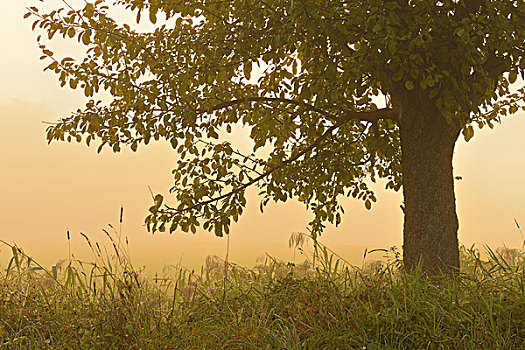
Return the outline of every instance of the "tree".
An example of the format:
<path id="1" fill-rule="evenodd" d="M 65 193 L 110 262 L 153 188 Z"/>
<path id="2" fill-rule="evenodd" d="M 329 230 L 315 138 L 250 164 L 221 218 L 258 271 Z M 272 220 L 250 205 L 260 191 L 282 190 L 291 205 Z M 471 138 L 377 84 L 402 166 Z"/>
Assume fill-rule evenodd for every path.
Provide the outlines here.
<path id="1" fill-rule="evenodd" d="M 88 98 L 105 89 L 113 96 L 109 103 L 90 100 L 84 108 L 48 127 L 47 140 L 99 141 L 99 150 L 106 145 L 117 153 L 125 145 L 135 151 L 141 143 L 166 138 L 181 157 L 174 172 L 174 206 L 165 205 L 163 195 L 156 195 L 146 223 L 150 230 L 195 231 L 198 225 L 220 236 L 227 232 L 232 221 L 236 221 L 246 205 L 245 192 L 251 185 L 260 189 L 261 209 L 271 200 L 284 201 L 295 197 L 314 213 L 309 229 L 314 236 L 321 233 L 327 222 L 338 224 L 344 211 L 338 200 L 347 195 L 362 199 L 368 210 L 376 199 L 367 183 L 386 178 L 386 188 L 404 191 L 404 264 L 409 270 L 419 265 L 430 275 L 451 274 L 459 267 L 459 259 L 452 159 L 455 143 L 461 132 L 467 140 L 473 137 L 473 125 L 490 126 L 523 107 L 525 89 L 512 93 L 508 87 L 524 74 L 525 3 L 520 0 L 352 0 L 221 0 L 98 0 L 75 10 L 71 5 L 49 12 L 32 6 L 26 16 L 36 16 L 32 29 L 40 28 L 50 40 L 55 35 L 77 40 L 87 47 L 84 59 L 56 58 L 43 37 L 37 37 L 49 70 L 56 73 L 62 87 L 82 88 Z M 227 140 L 232 127 L 240 124 L 249 129 L 254 145 L 252 154 L 242 154 Z M 137 24 L 146 15 L 154 28 L 146 32 L 119 22 L 110 10 L 119 5 L 135 15 Z"/>

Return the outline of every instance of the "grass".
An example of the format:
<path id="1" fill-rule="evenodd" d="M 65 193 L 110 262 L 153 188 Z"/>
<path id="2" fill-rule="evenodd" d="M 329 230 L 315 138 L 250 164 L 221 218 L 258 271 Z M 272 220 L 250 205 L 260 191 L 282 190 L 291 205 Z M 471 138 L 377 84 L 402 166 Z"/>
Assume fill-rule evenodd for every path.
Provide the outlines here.
<path id="1" fill-rule="evenodd" d="M 525 257 L 522 250 L 502 249 L 494 251 L 486 247 L 488 258 L 482 259 L 478 250 L 461 248 L 462 274 L 454 281 L 429 280 L 416 273 L 406 274 L 400 268 L 400 262 L 394 249 L 388 252 L 390 259 L 361 268 L 351 266 L 326 246 L 316 242 L 313 256 L 305 254 L 301 247 L 309 242 L 306 236 L 294 235 L 289 243 L 307 259 L 301 264 L 287 263 L 268 257 L 266 261 L 252 269 L 247 269 L 216 257 L 209 257 L 201 271 L 191 271 L 181 267 L 173 267 L 159 276 L 148 278 L 132 266 L 127 249 L 127 242 L 116 229 L 106 233 L 112 250 L 108 251 L 84 236 L 93 253 L 93 262 L 78 261 L 73 256 L 46 270 L 17 247 L 1 241 L 12 249 L 10 263 L 0 273 L 0 349 L 520 349 L 525 348 Z"/>

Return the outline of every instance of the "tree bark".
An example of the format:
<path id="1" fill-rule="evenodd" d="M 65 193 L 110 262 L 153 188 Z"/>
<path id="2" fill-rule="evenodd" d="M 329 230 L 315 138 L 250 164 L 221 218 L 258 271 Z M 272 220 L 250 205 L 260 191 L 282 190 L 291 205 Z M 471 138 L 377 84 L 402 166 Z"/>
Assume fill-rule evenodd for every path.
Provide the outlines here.
<path id="1" fill-rule="evenodd" d="M 458 221 L 456 211 L 452 162 L 455 143 L 462 128 L 450 124 L 435 106 L 435 101 L 423 99 L 415 94 L 404 98 L 402 102 L 399 122 L 402 153 L 403 186 L 404 204 L 403 259 L 405 268 L 411 270 L 419 268 L 429 276 L 452 275 L 459 270 Z"/>

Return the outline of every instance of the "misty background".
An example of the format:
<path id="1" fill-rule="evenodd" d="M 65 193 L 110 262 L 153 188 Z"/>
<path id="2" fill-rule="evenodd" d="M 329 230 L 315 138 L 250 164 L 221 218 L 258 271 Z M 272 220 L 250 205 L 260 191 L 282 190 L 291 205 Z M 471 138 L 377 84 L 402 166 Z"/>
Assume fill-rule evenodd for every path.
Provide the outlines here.
<path id="1" fill-rule="evenodd" d="M 129 236 L 131 256 L 136 265 L 154 268 L 180 263 L 192 267 L 202 264 L 207 255 L 225 255 L 227 240 L 201 230 L 195 235 L 178 232 L 172 234 L 147 232 L 143 223 L 152 202 L 150 191 L 167 195 L 172 183 L 172 171 L 177 161 L 176 154 L 167 143 L 155 142 L 134 153 L 126 149 L 117 155 L 106 149 L 100 154 L 83 144 L 53 143 L 47 146 L 44 122 L 52 122 L 83 106 L 85 99 L 81 92 L 59 87 L 55 74 L 42 71 L 46 64 L 38 59 L 41 54 L 35 42 L 36 34 L 30 30 L 32 21 L 22 19 L 26 6 L 31 6 L 32 1 L 3 1 L 0 5 L 0 140 L 0 239 L 16 244 L 46 267 L 68 256 L 67 230 L 71 235 L 71 249 L 78 258 L 90 256 L 87 245 L 78 232 L 83 232 L 93 240 L 108 244 L 102 229 L 111 224 L 119 231 L 119 208 L 124 207 L 123 235 Z M 475 138 L 466 144 L 462 138 L 457 143 L 454 162 L 455 175 L 463 178 L 456 183 L 457 210 L 460 222 L 459 239 L 465 245 L 520 248 L 524 242 L 514 220 L 525 226 L 525 113 L 521 111 L 505 119 L 493 129 L 476 130 Z M 247 207 L 239 222 L 231 226 L 230 245 L 230 259 L 242 265 L 252 265 L 266 253 L 281 259 L 292 260 L 295 253 L 287 247 L 291 232 L 305 232 L 312 215 L 297 201 L 269 205 L 261 215 L 256 188 L 249 190 Z M 365 209 L 363 203 L 352 199 L 344 199 L 345 214 L 339 227 L 328 226 L 320 240 L 354 264 L 361 264 L 364 249 L 401 247 L 402 229 L 401 193 L 383 190 L 384 182 L 373 185 L 378 199 L 370 211 Z M 74 46 L 57 42 L 56 52 L 61 55 L 73 55 L 83 51 Z M 0 245 L 0 259 L 9 252 L 7 247 Z M 236 141 L 242 143 L 244 139 L 241 131 Z M 297 260 L 304 260 L 299 254 L 295 254 Z"/>

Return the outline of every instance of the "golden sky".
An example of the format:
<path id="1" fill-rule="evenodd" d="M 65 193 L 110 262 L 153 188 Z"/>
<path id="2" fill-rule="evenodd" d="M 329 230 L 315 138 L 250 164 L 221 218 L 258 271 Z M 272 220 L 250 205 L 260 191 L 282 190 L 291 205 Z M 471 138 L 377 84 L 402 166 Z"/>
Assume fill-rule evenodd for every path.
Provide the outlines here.
<path id="1" fill-rule="evenodd" d="M 26 7 L 34 2 L 26 0 L 1 0 L 0 5 L 0 133 L 0 239 L 16 243 L 45 266 L 67 256 L 66 230 L 71 232 L 72 250 L 80 256 L 86 256 L 86 245 L 78 232 L 83 232 L 95 240 L 105 242 L 102 231 L 109 223 L 117 227 L 120 207 L 124 205 L 123 233 L 129 237 L 132 257 L 138 265 L 160 266 L 181 261 L 187 266 L 200 264 L 210 254 L 225 255 L 226 241 L 206 232 L 190 235 L 181 233 L 152 235 L 142 226 L 152 199 L 148 187 L 155 193 L 167 194 L 172 182 L 171 169 L 175 166 L 176 158 L 170 146 L 161 142 L 151 144 L 136 153 L 126 150 L 116 155 L 105 149 L 101 154 L 81 144 L 54 143 L 47 146 L 43 121 L 53 121 L 84 105 L 84 98 L 79 91 L 60 88 L 53 73 L 42 71 L 44 64 L 38 59 L 40 53 L 35 42 L 36 33 L 31 32 L 31 21 L 22 19 Z M 522 238 L 513 220 L 525 225 L 525 113 L 519 112 L 491 130 L 476 131 L 476 137 L 467 144 L 461 138 L 457 144 L 454 162 L 455 173 L 464 179 L 455 183 L 460 229 L 460 242 L 469 246 L 474 243 L 496 246 L 522 247 Z M 328 227 L 321 240 L 356 264 L 364 248 L 387 248 L 394 245 L 401 246 L 402 213 L 399 207 L 401 194 L 386 190 L 380 184 L 375 186 L 378 201 L 370 212 L 360 202 L 349 199 L 344 201 L 345 213 L 342 224 L 338 228 Z M 311 216 L 297 201 L 268 206 L 263 215 L 259 212 L 254 190 L 241 221 L 231 227 L 230 258 L 242 264 L 251 264 L 266 252 L 281 259 L 290 259 L 293 255 L 287 244 L 290 234 L 295 231 L 305 232 Z M 68 55 L 69 46 L 63 46 L 59 53 Z M 6 253 L 8 248 L 0 246 L 0 253 Z"/>

